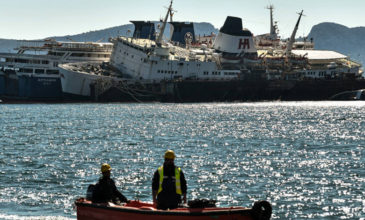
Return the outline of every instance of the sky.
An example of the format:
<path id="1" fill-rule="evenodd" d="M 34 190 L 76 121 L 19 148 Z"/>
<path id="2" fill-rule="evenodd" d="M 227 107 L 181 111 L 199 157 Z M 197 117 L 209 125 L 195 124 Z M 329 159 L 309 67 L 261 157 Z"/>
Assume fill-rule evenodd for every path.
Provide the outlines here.
<path id="1" fill-rule="evenodd" d="M 54 36 L 72 35 L 90 31 L 98 30 L 130 23 L 129 20 L 158 20 L 165 15 L 170 0 L 52 0 L 0 0 L 0 38 L 7 39 L 39 39 Z M 173 7 L 176 11 L 173 18 L 175 21 L 208 22 L 218 28 L 222 26 L 227 16 L 236 16 L 242 18 L 244 27 L 249 29 L 255 35 L 268 33 L 270 28 L 269 11 L 265 8 L 270 4 L 274 5 L 274 20 L 278 22 L 279 35 L 284 38 L 289 38 L 298 18 L 297 12 L 304 10 L 305 17 L 301 21 L 297 36 L 307 36 L 313 26 L 322 22 L 333 22 L 351 27 L 365 26 L 365 0 L 359 0 L 232 0 L 174 0 Z"/>

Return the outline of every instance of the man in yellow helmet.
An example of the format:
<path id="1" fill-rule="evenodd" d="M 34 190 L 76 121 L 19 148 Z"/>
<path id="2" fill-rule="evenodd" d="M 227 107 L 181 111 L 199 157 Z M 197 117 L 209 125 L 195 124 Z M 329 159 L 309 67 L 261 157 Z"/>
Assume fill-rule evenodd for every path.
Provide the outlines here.
<path id="1" fill-rule="evenodd" d="M 112 202 L 116 204 L 120 204 L 122 202 L 128 202 L 127 198 L 119 192 L 115 184 L 114 180 L 110 178 L 111 171 L 112 169 L 110 165 L 106 163 L 102 164 L 101 169 L 102 176 L 99 180 L 99 181 L 95 186 L 92 197 L 92 202 L 97 203 L 103 203 Z"/>
<path id="2" fill-rule="evenodd" d="M 181 169 L 174 164 L 175 154 L 172 150 L 166 150 L 164 157 L 164 162 L 163 166 L 159 167 L 154 174 L 152 182 L 152 186 L 153 202 L 156 205 L 157 209 L 172 209 L 177 208 L 179 203 L 181 203 L 181 196 L 183 196 L 184 203 L 186 203 L 186 198 L 187 186 L 185 178 L 183 173 Z"/>

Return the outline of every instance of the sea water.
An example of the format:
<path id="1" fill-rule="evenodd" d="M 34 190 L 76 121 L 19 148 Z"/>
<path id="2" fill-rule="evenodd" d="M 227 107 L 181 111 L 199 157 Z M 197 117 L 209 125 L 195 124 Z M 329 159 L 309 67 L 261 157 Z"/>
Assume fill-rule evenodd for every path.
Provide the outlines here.
<path id="1" fill-rule="evenodd" d="M 28 104 L 0 105 L 0 219 L 76 219 L 74 201 L 79 197 L 85 197 L 88 185 L 96 183 L 100 175 L 100 165 L 107 161 L 112 167 L 112 175 L 120 191 L 128 198 L 152 202 L 151 181 L 154 172 L 163 162 L 163 154 L 168 149 L 174 150 L 177 155 L 175 163 L 182 168 L 188 182 L 188 200 L 204 198 L 217 200 L 217 206 L 238 206 L 251 207 L 256 200 L 267 200 L 273 205 L 273 219 L 365 219 L 365 102 L 355 102 L 270 102 L 250 103 L 152 104 Z"/>

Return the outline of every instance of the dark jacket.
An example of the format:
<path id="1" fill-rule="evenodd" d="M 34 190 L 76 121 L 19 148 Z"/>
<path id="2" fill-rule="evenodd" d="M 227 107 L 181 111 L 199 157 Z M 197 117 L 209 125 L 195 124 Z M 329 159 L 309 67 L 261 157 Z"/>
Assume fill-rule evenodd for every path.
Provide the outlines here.
<path id="1" fill-rule="evenodd" d="M 119 192 L 115 185 L 115 183 L 111 178 L 107 178 L 103 177 L 101 178 L 100 178 L 98 183 L 96 184 L 94 189 L 92 198 L 92 202 L 97 203 L 103 203 L 112 202 L 116 204 L 118 204 L 121 202 L 126 202 L 128 201 L 126 197 Z"/>
<path id="2" fill-rule="evenodd" d="M 170 209 L 175 208 L 177 208 L 178 204 L 181 203 L 181 197 L 180 195 L 176 193 L 176 184 L 175 179 L 171 178 L 175 176 L 175 167 L 177 166 L 168 166 L 164 165 L 164 179 L 162 185 L 162 190 L 157 196 L 157 208 L 165 209 L 170 208 Z M 159 187 L 159 182 L 160 176 L 158 171 L 157 169 L 153 176 L 152 185 L 152 190 L 154 191 L 158 191 Z M 180 178 L 181 190 L 184 195 L 187 191 L 187 184 L 183 173 L 181 169 Z"/>

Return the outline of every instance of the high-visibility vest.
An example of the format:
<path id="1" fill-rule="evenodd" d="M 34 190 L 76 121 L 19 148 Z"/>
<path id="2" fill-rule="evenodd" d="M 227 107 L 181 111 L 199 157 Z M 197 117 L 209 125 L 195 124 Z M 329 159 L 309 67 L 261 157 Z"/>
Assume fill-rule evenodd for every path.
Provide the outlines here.
<path id="1" fill-rule="evenodd" d="M 180 179 L 180 175 L 181 169 L 176 167 L 175 168 L 175 176 L 176 192 L 177 194 L 182 195 Z M 159 188 L 157 194 L 159 194 L 162 190 L 162 184 L 164 179 L 163 170 L 163 166 L 162 166 L 158 168 L 159 176 L 160 176 L 159 181 Z"/>

